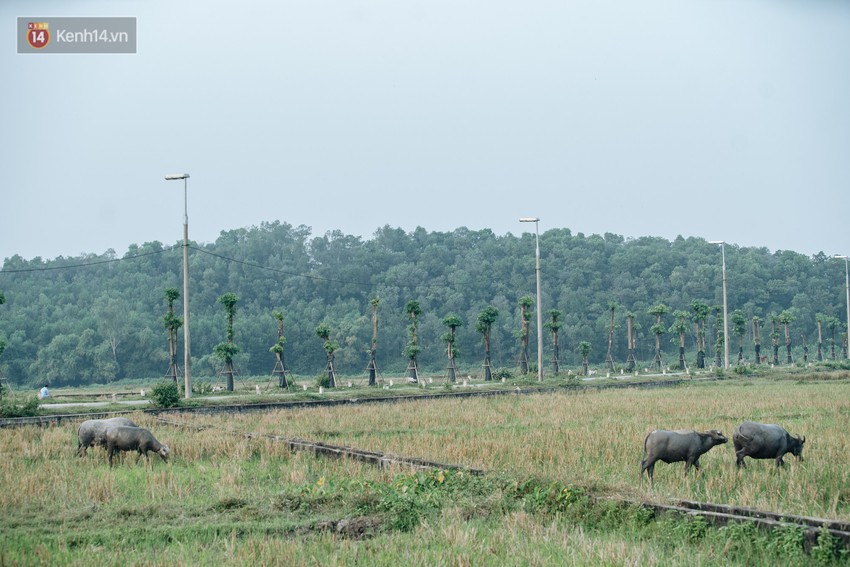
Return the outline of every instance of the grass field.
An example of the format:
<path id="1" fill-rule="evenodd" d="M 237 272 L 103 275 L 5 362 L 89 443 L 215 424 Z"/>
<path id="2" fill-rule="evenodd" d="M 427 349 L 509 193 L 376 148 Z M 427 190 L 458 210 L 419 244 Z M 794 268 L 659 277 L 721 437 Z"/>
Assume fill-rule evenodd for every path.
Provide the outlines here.
<path id="1" fill-rule="evenodd" d="M 850 443 L 845 426 L 850 416 L 850 386 L 845 382 L 764 381 L 754 382 L 707 382 L 658 390 L 605 390 L 586 393 L 430 401 L 385 405 L 291 411 L 223 418 L 198 418 L 206 423 L 248 432 L 274 433 L 482 468 L 515 476 L 528 476 L 570 482 L 641 498 L 673 497 L 735 504 L 791 513 L 850 520 L 850 469 L 846 466 Z M 783 425 L 789 432 L 807 436 L 802 463 L 788 455 L 784 469 L 778 472 L 771 460 L 748 461 L 748 469 L 737 472 L 732 442 L 717 447 L 701 458 L 703 473 L 683 476 L 683 464 L 657 464 L 654 487 L 638 479 L 645 435 L 654 429 L 720 429 L 730 437 L 735 426 L 746 419 Z"/>
<path id="2" fill-rule="evenodd" d="M 75 457 L 76 433 L 72 426 L 0 430 L 0 564 L 153 565 L 177 564 L 396 565 L 595 565 L 844 564 L 848 561 L 826 539 L 808 556 L 803 553 L 801 533 L 794 529 L 765 535 L 746 525 L 710 529 L 702 520 L 655 519 L 643 509 L 589 498 L 589 494 L 660 500 L 675 497 L 752 506 L 775 511 L 850 519 L 850 474 L 847 469 L 846 423 L 850 412 L 849 384 L 845 381 L 721 381 L 674 388 L 395 403 L 224 416 L 183 415 L 174 418 L 194 427 L 172 427 L 140 413 L 133 418 L 171 446 L 174 458 L 167 464 L 152 456 L 150 465 L 129 453 L 110 470 L 103 450 L 93 448 L 85 458 Z M 732 444 L 718 447 L 702 457 L 703 473 L 683 477 L 681 464 L 657 466 L 654 488 L 638 477 L 644 434 L 655 428 L 718 428 L 729 434 L 742 419 L 776 422 L 808 438 L 802 464 L 789 457 L 786 468 L 777 473 L 771 461 L 752 461 L 745 471 L 735 471 Z M 287 451 L 285 444 L 246 434 L 252 432 L 304 438 L 483 468 L 492 472 L 484 477 L 447 471 L 419 472 L 382 470 L 346 460 L 331 460 Z"/>

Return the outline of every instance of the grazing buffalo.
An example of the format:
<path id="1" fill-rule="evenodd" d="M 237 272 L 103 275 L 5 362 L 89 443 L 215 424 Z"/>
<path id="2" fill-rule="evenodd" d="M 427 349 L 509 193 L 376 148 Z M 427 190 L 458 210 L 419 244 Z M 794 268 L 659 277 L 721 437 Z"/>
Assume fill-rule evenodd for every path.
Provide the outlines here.
<path id="1" fill-rule="evenodd" d="M 710 430 L 702 433 L 691 430 L 655 430 L 648 434 L 644 443 L 646 457 L 641 461 L 641 477 L 646 470 L 651 482 L 653 479 L 655 463 L 660 460 L 666 463 L 685 461 L 685 475 L 692 465 L 699 470 L 699 457 L 716 445 L 725 443 L 729 440 L 718 430 Z"/>
<path id="2" fill-rule="evenodd" d="M 106 438 L 109 463 L 111 467 L 113 463 L 113 456 L 116 452 L 127 451 L 137 451 L 147 459 L 147 452 L 152 451 L 160 455 L 163 460 L 167 462 L 170 451 L 168 446 L 160 443 L 149 430 L 137 427 L 131 427 L 119 426 L 117 427 L 110 427 L 106 432 Z"/>
<path id="3" fill-rule="evenodd" d="M 799 460 L 803 460 L 802 453 L 806 437 L 792 436 L 781 426 L 773 424 L 765 424 L 748 421 L 736 427 L 733 433 L 733 442 L 736 454 L 736 464 L 738 468 L 746 466 L 744 458 L 748 456 L 755 459 L 775 459 L 777 467 L 784 465 L 783 456 L 790 452 Z"/>
<path id="4" fill-rule="evenodd" d="M 79 456 L 84 456 L 89 446 L 99 446 L 106 447 L 106 440 L 105 435 L 107 428 L 115 426 L 137 426 L 134 422 L 127 418 L 118 417 L 102 420 L 100 419 L 88 420 L 82 423 L 78 429 L 78 447 L 77 452 Z"/>

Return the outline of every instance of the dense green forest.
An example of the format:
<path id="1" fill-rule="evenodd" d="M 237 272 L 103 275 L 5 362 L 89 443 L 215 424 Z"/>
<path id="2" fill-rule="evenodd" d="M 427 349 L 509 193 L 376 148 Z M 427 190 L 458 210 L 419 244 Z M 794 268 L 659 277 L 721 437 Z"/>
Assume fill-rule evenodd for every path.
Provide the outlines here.
<path id="1" fill-rule="evenodd" d="M 190 243 L 190 322 L 194 376 L 215 376 L 223 365 L 213 352 L 228 335 L 227 314 L 218 299 L 226 293 L 238 297 L 233 318 L 234 367 L 242 375 L 270 375 L 276 362 L 272 348 L 278 341 L 278 314 L 283 313 L 284 361 L 296 375 L 315 376 L 325 368 L 327 356 L 316 329 L 322 323 L 330 328 L 337 374 L 365 375 L 372 343 L 372 299 L 379 299 L 376 363 L 379 373 L 402 373 L 409 363 L 403 353 L 409 340 L 406 304 L 415 300 L 422 307 L 417 322 L 419 371 L 446 373 L 445 318 L 452 313 L 461 318 L 454 344 L 458 372 L 481 374 L 483 339 L 476 329 L 477 316 L 489 305 L 499 310 L 491 335 L 493 367 L 517 368 L 521 347 L 520 298 L 535 295 L 534 234 L 496 236 L 492 231 L 460 228 L 450 232 L 405 231 L 385 225 L 367 240 L 336 231 L 313 237 L 309 228 L 274 222 L 251 228 L 223 231 L 214 243 Z M 153 242 L 131 247 L 121 258 L 114 253 L 48 260 L 7 257 L 0 273 L 0 339 L 5 345 L 0 370 L 13 384 L 32 385 L 46 381 L 58 386 L 163 376 L 169 368 L 166 288 L 182 289 L 182 243 L 172 246 Z M 626 315 L 632 312 L 636 329 L 636 355 L 642 366 L 652 366 L 659 327 L 656 305 L 663 304 L 661 346 L 664 366 L 676 365 L 683 336 L 688 364 L 695 365 L 697 335 L 693 322 L 674 328 L 675 310 L 693 315 L 694 300 L 711 307 L 706 324 L 706 363 L 713 363 L 722 296 L 720 248 L 700 238 L 626 238 L 612 234 L 586 236 L 555 228 L 540 235 L 543 313 L 558 309 L 561 371 L 579 368 L 586 353 L 592 366 L 606 361 L 612 305 L 615 326 L 612 357 L 618 368 L 627 360 Z M 828 357 L 833 336 L 840 357 L 844 333 L 844 263 L 821 253 L 810 258 L 796 252 L 726 246 L 729 315 L 740 309 L 738 333 L 742 333 L 745 358 L 753 360 L 752 317 L 761 317 L 762 355 L 772 355 L 771 334 L 778 337 L 780 362 L 786 363 L 784 324 L 773 329 L 771 320 L 784 312 L 795 360 L 802 361 L 802 342 L 805 337 L 812 362 L 817 356 L 817 316 L 821 316 L 824 348 Z M 737 358 L 739 338 L 730 320 L 730 361 Z M 544 362 L 551 369 L 552 337 L 546 329 Z M 174 314 L 182 315 L 182 298 L 174 300 Z M 536 324 L 530 324 L 530 344 L 536 344 Z M 182 353 L 182 330 L 177 335 Z"/>

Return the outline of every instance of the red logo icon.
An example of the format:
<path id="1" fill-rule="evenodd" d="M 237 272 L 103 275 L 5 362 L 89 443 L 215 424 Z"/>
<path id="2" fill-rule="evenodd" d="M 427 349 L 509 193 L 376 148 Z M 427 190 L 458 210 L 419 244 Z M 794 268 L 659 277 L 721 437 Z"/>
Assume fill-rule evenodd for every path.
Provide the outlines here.
<path id="1" fill-rule="evenodd" d="M 47 22 L 29 22 L 26 32 L 27 41 L 30 46 L 35 49 L 41 49 L 47 46 L 50 40 L 50 34 Z"/>

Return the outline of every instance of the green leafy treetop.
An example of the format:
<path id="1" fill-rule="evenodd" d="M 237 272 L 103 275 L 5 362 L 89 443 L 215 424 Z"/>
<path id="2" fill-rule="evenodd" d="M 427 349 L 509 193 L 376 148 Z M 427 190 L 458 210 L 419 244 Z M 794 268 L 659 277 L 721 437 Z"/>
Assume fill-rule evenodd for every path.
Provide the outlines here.
<path id="1" fill-rule="evenodd" d="M 553 309 L 546 312 L 549 316 L 549 320 L 544 324 L 544 327 L 556 332 L 561 328 L 562 324 L 560 320 L 562 315 L 562 311 Z"/>

